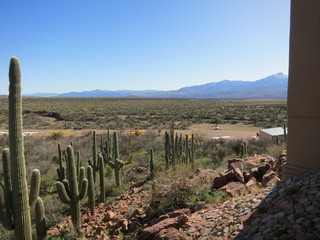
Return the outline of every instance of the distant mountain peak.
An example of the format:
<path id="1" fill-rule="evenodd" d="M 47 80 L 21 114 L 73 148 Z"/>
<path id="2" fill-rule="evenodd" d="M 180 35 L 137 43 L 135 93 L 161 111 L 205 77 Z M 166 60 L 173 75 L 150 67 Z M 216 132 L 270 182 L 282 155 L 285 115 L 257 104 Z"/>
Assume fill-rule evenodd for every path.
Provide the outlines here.
<path id="1" fill-rule="evenodd" d="M 277 73 L 273 75 L 271 75 L 271 76 L 281 79 L 286 79 L 288 76 L 285 74 L 281 72 Z"/>

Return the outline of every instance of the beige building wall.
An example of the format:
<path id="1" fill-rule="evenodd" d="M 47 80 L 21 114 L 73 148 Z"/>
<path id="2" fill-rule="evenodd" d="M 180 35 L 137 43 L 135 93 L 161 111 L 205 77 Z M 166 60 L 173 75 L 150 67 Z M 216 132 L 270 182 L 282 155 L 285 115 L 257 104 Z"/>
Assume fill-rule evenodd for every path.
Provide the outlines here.
<path id="1" fill-rule="evenodd" d="M 263 141 L 270 141 L 271 143 L 272 139 L 272 136 L 262 131 L 260 131 L 259 134 L 259 139 Z"/>
<path id="2" fill-rule="evenodd" d="M 288 103 L 288 126 L 290 133 L 288 136 L 288 145 L 287 166 L 285 167 L 283 175 L 285 179 L 291 176 L 314 170 L 320 168 L 320 0 L 291 0 L 291 7 L 290 45 L 289 70 Z"/>

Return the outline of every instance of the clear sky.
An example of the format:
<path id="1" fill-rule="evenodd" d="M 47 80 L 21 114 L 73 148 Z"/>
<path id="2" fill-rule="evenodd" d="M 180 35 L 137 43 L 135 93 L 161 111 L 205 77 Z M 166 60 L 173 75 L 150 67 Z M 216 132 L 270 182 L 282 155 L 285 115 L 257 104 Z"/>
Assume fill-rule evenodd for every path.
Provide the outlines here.
<path id="1" fill-rule="evenodd" d="M 10 57 L 15 56 L 19 58 L 21 64 L 23 93 L 48 92 L 58 93 L 99 89 L 106 90 L 120 90 L 124 89 L 139 90 L 151 89 L 160 90 L 173 90 L 186 86 L 196 85 L 223 80 L 256 80 L 278 72 L 288 73 L 290 0 L 90 0 L 57 0 L 53 1 L 43 0 L 20 1 L 1 0 L 0 5 L 0 94 L 8 94 L 8 73 Z"/>

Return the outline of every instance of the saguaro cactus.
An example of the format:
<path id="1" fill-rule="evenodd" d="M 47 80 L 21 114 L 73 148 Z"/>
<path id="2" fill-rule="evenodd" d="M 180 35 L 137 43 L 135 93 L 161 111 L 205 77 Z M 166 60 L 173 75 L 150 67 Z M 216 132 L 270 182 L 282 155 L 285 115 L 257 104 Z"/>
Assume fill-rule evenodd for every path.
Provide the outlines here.
<path id="1" fill-rule="evenodd" d="M 88 166 L 87 170 L 88 186 L 88 196 L 89 208 L 92 216 L 93 215 L 95 214 L 95 189 L 93 177 L 93 170 L 91 166 Z"/>
<path id="2" fill-rule="evenodd" d="M 36 224 L 36 226 L 37 240 L 45 240 L 47 239 L 46 222 L 44 207 L 44 206 L 43 202 L 41 198 L 38 198 L 35 205 Z"/>
<path id="3" fill-rule="evenodd" d="M 68 145 L 67 148 L 67 170 L 68 168 L 67 175 L 68 179 L 67 190 L 64 183 L 57 181 L 56 185 L 59 196 L 62 202 L 70 205 L 71 215 L 72 221 L 75 228 L 79 231 L 80 225 L 80 201 L 86 196 L 88 185 L 88 180 L 85 178 L 83 178 L 80 191 L 79 192 L 78 184 L 79 184 L 77 179 L 75 163 L 74 154 L 72 146 Z"/>
<path id="4" fill-rule="evenodd" d="M 114 169 L 115 175 L 116 186 L 119 187 L 121 183 L 120 180 L 120 171 L 123 166 L 124 166 L 124 162 L 119 159 L 119 152 L 118 137 L 116 132 L 114 132 L 113 135 L 113 162 L 111 161 L 108 162 L 108 165 Z"/>
<path id="5" fill-rule="evenodd" d="M 93 144 L 92 149 L 93 157 L 92 162 L 90 159 L 89 161 L 89 165 L 92 167 L 93 171 L 93 176 L 95 182 L 96 180 L 96 173 L 99 169 L 98 162 L 97 156 L 98 157 L 97 153 L 96 138 L 96 132 L 94 131 L 92 132 L 93 136 Z"/>
<path id="6" fill-rule="evenodd" d="M 100 201 L 103 202 L 105 201 L 105 184 L 104 167 L 104 161 L 102 155 L 99 155 L 98 160 L 99 158 L 99 174 L 100 190 Z"/>
<path id="7" fill-rule="evenodd" d="M 11 170 L 12 192 L 12 199 L 15 230 L 15 239 L 32 239 L 31 224 L 31 220 L 28 202 L 29 201 L 26 177 L 24 150 L 23 128 L 22 111 L 21 82 L 21 75 L 19 62 L 17 58 L 11 58 L 9 73 L 9 82 L 10 80 L 9 89 L 9 136 L 10 154 Z"/>
<path id="8" fill-rule="evenodd" d="M 155 174 L 154 173 L 154 152 L 152 148 L 150 150 L 150 179 L 153 179 Z"/>
<path id="9" fill-rule="evenodd" d="M 29 195 L 26 178 L 24 150 L 22 114 L 21 80 L 21 76 L 19 62 L 17 58 L 11 58 L 9 73 L 9 143 L 10 149 L 4 149 L 2 153 L 4 184 L 0 183 L 0 222 L 6 229 L 10 230 L 14 229 L 14 239 L 21 240 L 32 240 L 32 231 L 30 210 L 35 204 L 39 196 L 40 182 L 40 172 L 36 169 L 32 171 L 31 187 Z M 46 232 L 46 225 L 42 226 L 43 232 Z M 39 235 L 37 239 L 41 239 Z"/>

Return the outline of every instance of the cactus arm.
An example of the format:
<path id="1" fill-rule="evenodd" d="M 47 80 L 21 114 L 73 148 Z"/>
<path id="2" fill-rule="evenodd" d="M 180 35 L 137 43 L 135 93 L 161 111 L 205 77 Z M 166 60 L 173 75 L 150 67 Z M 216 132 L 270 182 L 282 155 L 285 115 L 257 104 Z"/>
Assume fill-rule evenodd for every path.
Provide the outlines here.
<path id="1" fill-rule="evenodd" d="M 14 228 L 12 219 L 12 215 L 8 210 L 5 198 L 5 188 L 1 182 L 0 184 L 0 224 L 5 228 L 8 230 L 12 230 Z"/>
<path id="2" fill-rule="evenodd" d="M 87 194 L 88 185 L 88 181 L 85 177 L 85 180 L 84 178 L 81 185 L 82 187 L 79 194 L 78 199 L 81 200 L 85 198 Z"/>
<path id="3" fill-rule="evenodd" d="M 71 202 L 71 200 L 65 188 L 65 185 L 61 182 L 56 182 L 56 186 L 58 194 L 60 198 L 63 203 L 70 204 Z"/>
<path id="4" fill-rule="evenodd" d="M 12 191 L 12 187 L 10 171 L 11 171 L 10 163 L 9 158 L 10 160 L 10 153 L 8 148 L 4 148 L 2 153 L 3 169 L 4 183 L 5 193 L 11 195 Z"/>
<path id="5" fill-rule="evenodd" d="M 31 184 L 29 196 L 29 207 L 32 208 L 35 204 L 39 195 L 40 187 L 40 171 L 38 169 L 34 169 L 32 173 L 31 182 Z"/>
<path id="6" fill-rule="evenodd" d="M 12 198 L 15 228 L 14 237 L 17 240 L 23 239 L 28 240 L 32 239 L 32 233 L 31 218 L 29 208 L 29 204 L 28 187 L 26 179 L 26 173 L 24 152 L 24 148 L 22 110 L 21 83 L 21 75 L 19 62 L 17 58 L 11 58 L 9 72 L 9 78 L 10 82 L 9 87 L 9 136 L 10 154 L 11 170 L 12 192 Z"/>
<path id="7" fill-rule="evenodd" d="M 88 192 L 89 208 L 92 216 L 93 215 L 95 214 L 95 190 L 93 176 L 93 170 L 91 166 L 88 166 L 87 170 L 88 186 Z"/>
<path id="8" fill-rule="evenodd" d="M 7 221 L 8 224 L 4 223 L 7 225 L 4 227 L 10 230 L 13 228 L 13 221 L 12 216 L 13 218 L 12 199 L 12 187 L 10 171 L 11 171 L 10 162 L 10 153 L 8 148 L 4 148 L 2 154 L 3 170 L 4 182 L 4 186 L 2 185 L 4 193 L 3 198 L 4 196 L 4 205 L 6 209 L 3 210 L 5 215 L 8 220 Z"/>
<path id="9" fill-rule="evenodd" d="M 80 152 L 81 151 L 77 150 L 76 155 L 76 174 L 79 178 L 81 164 L 80 159 Z"/>
<path id="10" fill-rule="evenodd" d="M 107 163 L 110 167 L 114 169 L 115 168 L 115 164 L 111 161 L 108 161 Z"/>
<path id="11" fill-rule="evenodd" d="M 44 206 L 43 202 L 41 198 L 37 198 L 36 204 L 35 204 L 36 230 L 37 236 L 37 240 L 43 240 L 47 239 L 47 226 L 45 216 Z"/>
<path id="12" fill-rule="evenodd" d="M 79 170 L 78 180 L 79 186 L 78 184 L 79 191 L 81 190 L 82 186 L 83 180 L 85 177 L 85 168 L 83 167 L 82 166 Z"/>

